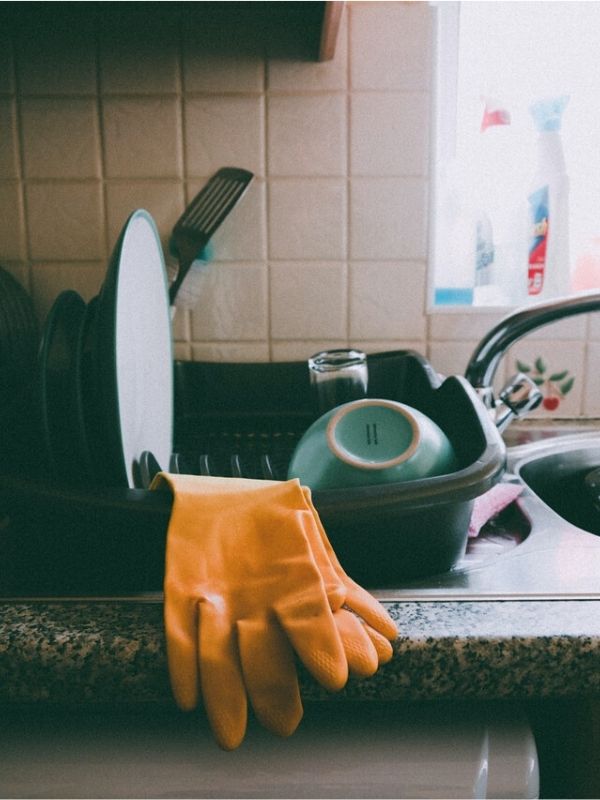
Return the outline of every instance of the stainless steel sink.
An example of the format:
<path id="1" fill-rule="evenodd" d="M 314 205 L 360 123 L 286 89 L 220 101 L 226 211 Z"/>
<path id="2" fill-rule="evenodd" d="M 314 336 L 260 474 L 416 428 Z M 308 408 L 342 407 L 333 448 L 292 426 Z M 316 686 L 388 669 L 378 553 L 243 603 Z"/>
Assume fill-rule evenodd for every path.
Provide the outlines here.
<path id="1" fill-rule="evenodd" d="M 457 600 L 530 599 L 600 599 L 600 534 L 600 511 L 596 510 L 593 497 L 584 484 L 585 475 L 600 465 L 600 432 L 594 432 L 556 437 L 507 449 L 507 480 L 520 482 L 524 489 L 518 500 L 478 537 L 470 541 L 466 555 L 456 568 L 444 574 L 390 589 L 380 589 L 375 594 L 381 599 Z"/>

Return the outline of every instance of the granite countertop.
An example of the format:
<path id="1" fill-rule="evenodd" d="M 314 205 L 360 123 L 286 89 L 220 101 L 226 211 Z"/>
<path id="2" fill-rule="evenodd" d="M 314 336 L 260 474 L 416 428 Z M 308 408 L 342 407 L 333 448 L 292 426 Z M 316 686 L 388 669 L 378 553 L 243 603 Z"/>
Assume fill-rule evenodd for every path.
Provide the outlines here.
<path id="1" fill-rule="evenodd" d="M 301 670 L 302 695 L 308 700 L 338 698 L 367 700 L 486 699 L 600 694 L 600 601 L 548 601 L 398 602 L 385 604 L 397 623 L 399 631 L 394 658 L 371 679 L 351 680 L 341 694 L 329 695 Z M 12 602 L 0 603 L 0 703 L 92 703 L 97 704 L 170 703 L 161 603 L 128 601 L 64 602 Z"/>

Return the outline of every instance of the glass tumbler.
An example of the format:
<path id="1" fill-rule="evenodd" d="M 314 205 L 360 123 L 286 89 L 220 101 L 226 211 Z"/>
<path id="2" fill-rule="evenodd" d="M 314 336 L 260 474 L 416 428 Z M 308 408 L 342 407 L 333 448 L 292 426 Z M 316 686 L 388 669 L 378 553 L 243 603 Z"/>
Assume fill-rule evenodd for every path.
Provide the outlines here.
<path id="1" fill-rule="evenodd" d="M 317 353 L 308 359 L 308 365 L 311 385 L 316 409 L 321 414 L 335 407 L 347 402 L 365 397 L 367 392 L 368 378 L 367 356 L 364 352 L 352 349 L 335 349 Z"/>

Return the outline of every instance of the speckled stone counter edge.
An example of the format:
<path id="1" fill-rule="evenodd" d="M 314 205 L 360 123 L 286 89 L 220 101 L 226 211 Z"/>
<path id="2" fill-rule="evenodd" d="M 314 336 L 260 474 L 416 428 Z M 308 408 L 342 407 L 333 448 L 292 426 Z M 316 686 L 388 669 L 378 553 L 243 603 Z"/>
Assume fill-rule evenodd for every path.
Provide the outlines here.
<path id="1" fill-rule="evenodd" d="M 327 694 L 300 668 L 301 689 L 305 700 L 347 699 L 362 700 L 419 700 L 461 698 L 486 699 L 563 696 L 573 694 L 600 695 L 600 601 L 408 602 L 386 604 L 400 629 L 393 660 L 368 680 L 350 679 L 345 689 L 337 695 Z M 0 703 L 171 703 L 166 663 L 161 603 L 124 602 L 63 603 L 0 603 Z"/>

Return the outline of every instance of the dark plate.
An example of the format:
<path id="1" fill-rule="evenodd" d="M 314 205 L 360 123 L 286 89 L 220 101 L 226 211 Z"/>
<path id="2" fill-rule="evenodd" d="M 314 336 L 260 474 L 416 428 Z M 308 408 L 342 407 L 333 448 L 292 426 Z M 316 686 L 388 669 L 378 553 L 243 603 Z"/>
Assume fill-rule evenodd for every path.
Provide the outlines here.
<path id="1" fill-rule="evenodd" d="M 58 295 L 47 317 L 42 335 L 38 365 L 38 382 L 41 424 L 46 470 L 52 479 L 73 482 L 81 482 L 83 478 L 78 430 L 78 393 L 76 364 L 78 341 L 86 307 L 84 300 L 75 291 L 67 290 Z"/>
<path id="2" fill-rule="evenodd" d="M 23 395 L 35 370 L 35 362 L 38 346 L 38 326 L 30 297 L 25 290 L 9 272 L 0 267 L 0 401 L 1 417 L 5 417 L 4 411 L 10 406 L 19 406 L 23 401 Z"/>
<path id="3" fill-rule="evenodd" d="M 173 431 L 173 360 L 168 287 L 163 253 L 155 223 L 147 211 L 139 210 L 132 213 L 125 225 L 115 247 L 98 301 L 93 359 L 96 383 L 101 404 L 100 408 L 103 446 L 103 484 L 134 487 L 139 485 L 139 458 L 144 451 L 150 450 L 162 465 L 167 465 L 172 451 Z"/>
<path id="4" fill-rule="evenodd" d="M 94 454 L 101 450 L 102 446 L 98 429 L 99 408 L 98 391 L 92 366 L 92 356 L 95 326 L 97 298 L 93 298 L 87 306 L 81 321 L 77 339 L 74 369 L 75 415 L 75 426 L 74 431 L 77 443 L 83 480 L 90 484 L 96 484 L 100 477 L 97 459 Z"/>

